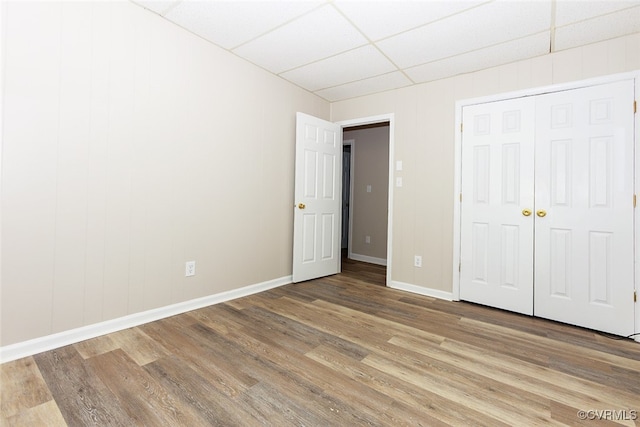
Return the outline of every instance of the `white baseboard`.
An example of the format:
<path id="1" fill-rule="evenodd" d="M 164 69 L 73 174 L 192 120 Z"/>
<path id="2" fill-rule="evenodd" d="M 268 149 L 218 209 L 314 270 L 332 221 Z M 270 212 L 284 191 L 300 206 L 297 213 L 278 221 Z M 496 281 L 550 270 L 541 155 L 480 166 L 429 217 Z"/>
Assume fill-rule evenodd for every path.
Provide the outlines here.
<path id="1" fill-rule="evenodd" d="M 349 253 L 349 258 L 357 261 L 365 262 L 378 265 L 385 266 L 387 265 L 387 260 L 385 259 L 373 257 L 353 253 Z"/>
<path id="2" fill-rule="evenodd" d="M 250 295 L 292 283 L 292 276 L 286 276 L 280 278 L 232 290 L 163 307 L 129 315 L 114 319 L 65 331 L 58 333 L 6 346 L 0 348 L 0 364 L 82 341 L 154 321 L 204 307 Z"/>
<path id="3" fill-rule="evenodd" d="M 388 287 L 395 289 L 402 290 L 422 295 L 445 300 L 449 301 L 453 301 L 453 293 L 430 288 L 427 288 L 411 284 L 395 281 L 391 281 L 393 282 L 387 284 Z"/>

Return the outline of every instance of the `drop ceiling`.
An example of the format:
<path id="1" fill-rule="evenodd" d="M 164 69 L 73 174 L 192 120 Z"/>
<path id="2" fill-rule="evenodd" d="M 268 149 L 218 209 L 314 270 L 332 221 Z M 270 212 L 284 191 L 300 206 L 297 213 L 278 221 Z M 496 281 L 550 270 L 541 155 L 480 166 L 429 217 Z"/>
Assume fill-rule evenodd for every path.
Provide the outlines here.
<path id="1" fill-rule="evenodd" d="M 146 8 L 222 48 L 332 102 L 427 82 L 509 63 L 550 53 L 640 32 L 640 0 L 627 1 L 555 0 L 434 0 L 358 1 L 354 0 L 314 1 L 297 0 L 255 1 L 135 0 L 136 4 Z"/>

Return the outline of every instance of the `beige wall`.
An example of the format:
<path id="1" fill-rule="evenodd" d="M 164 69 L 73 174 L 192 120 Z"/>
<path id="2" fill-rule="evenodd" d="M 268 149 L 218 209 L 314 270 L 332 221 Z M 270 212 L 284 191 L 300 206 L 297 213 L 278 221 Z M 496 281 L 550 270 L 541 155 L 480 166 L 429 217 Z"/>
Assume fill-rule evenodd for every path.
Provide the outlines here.
<path id="1" fill-rule="evenodd" d="M 292 220 L 295 111 L 302 111 L 328 120 L 330 104 L 214 46 L 147 11 L 128 2 L 3 2 L 6 34 L 2 63 L 4 75 L 2 150 L 2 208 L 1 345 L 5 345 L 290 275 L 292 254 Z M 184 278 L 185 261 L 196 260 L 196 277 Z"/>
<path id="2" fill-rule="evenodd" d="M 452 291 L 453 227 L 455 112 L 455 102 L 458 100 L 636 70 L 640 69 L 640 33 L 629 36 L 473 73 L 407 88 L 340 102 L 332 103 L 331 120 L 338 121 L 389 113 L 395 114 L 394 159 L 403 161 L 403 171 L 394 174 L 403 177 L 403 188 L 394 187 L 392 237 L 392 281 L 405 283 L 431 289 L 437 293 Z M 413 267 L 414 254 L 423 255 L 423 268 Z"/>
<path id="3" fill-rule="evenodd" d="M 386 260 L 387 254 L 388 181 L 389 157 L 389 125 L 369 127 L 343 131 L 343 140 L 355 140 L 352 147 L 353 167 L 351 173 L 353 185 L 351 213 L 352 217 L 352 233 L 351 252 L 356 255 Z M 370 243 L 366 243 L 365 236 L 370 236 Z M 367 192 L 367 185 L 371 185 L 371 192 Z"/>

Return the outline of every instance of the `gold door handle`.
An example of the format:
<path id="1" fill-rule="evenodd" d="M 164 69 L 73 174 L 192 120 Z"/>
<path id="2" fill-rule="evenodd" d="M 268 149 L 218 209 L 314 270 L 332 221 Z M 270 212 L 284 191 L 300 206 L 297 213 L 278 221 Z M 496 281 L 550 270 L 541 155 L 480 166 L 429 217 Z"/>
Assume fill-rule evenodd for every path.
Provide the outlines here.
<path id="1" fill-rule="evenodd" d="M 528 209 L 524 209 L 523 211 L 522 209 L 522 215 L 527 217 L 531 215 L 532 213 L 532 211 Z"/>
<path id="2" fill-rule="evenodd" d="M 538 210 L 537 212 L 536 210 L 536 215 L 541 218 L 546 216 L 547 214 L 548 213 L 544 210 Z"/>
<path id="3" fill-rule="evenodd" d="M 298 206 L 299 209 L 305 209 L 306 207 L 307 206 L 303 203 L 299 203 Z"/>

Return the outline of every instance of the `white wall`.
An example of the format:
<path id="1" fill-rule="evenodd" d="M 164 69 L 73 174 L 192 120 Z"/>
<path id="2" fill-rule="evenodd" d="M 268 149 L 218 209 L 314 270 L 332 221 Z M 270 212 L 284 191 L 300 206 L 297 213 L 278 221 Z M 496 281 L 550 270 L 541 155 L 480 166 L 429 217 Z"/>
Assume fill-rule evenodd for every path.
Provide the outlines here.
<path id="1" fill-rule="evenodd" d="M 291 275 L 295 112 L 302 111 L 328 120 L 330 104 L 230 54 L 130 2 L 3 2 L 5 42 L 2 63 L 4 78 L 2 149 L 2 206 L 1 345 L 6 345 Z M 184 278 L 184 263 L 195 259 L 197 276 Z"/>
<path id="2" fill-rule="evenodd" d="M 454 178 L 455 104 L 458 100 L 636 70 L 640 69 L 640 33 L 633 35 L 468 74 L 384 93 L 333 103 L 331 117 L 334 122 L 389 113 L 395 113 L 395 138 L 394 161 L 403 161 L 403 170 L 394 174 L 403 177 L 403 187 L 394 189 L 392 236 L 392 282 L 409 285 L 423 293 L 444 297 L 451 296 L 452 288 Z M 413 258 L 415 254 L 423 256 L 423 268 L 413 267 Z"/>

